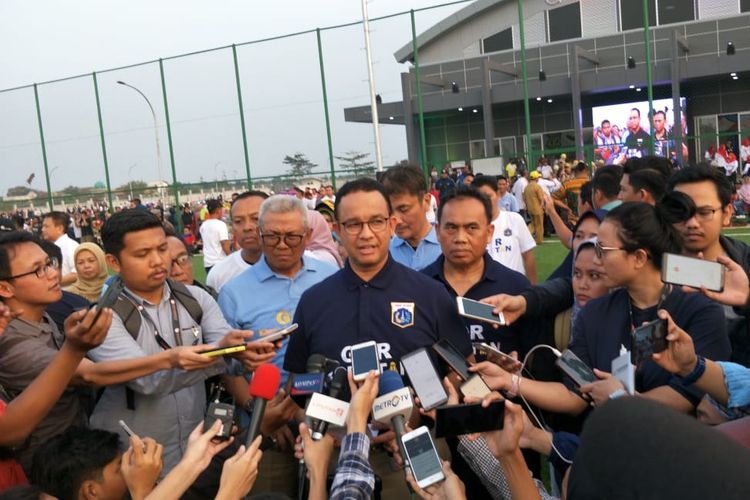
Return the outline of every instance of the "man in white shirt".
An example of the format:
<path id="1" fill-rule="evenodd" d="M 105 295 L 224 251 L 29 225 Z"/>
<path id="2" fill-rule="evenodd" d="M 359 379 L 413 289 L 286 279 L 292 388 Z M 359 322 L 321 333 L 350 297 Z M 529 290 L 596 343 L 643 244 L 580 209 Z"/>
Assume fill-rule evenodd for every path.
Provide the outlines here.
<path id="1" fill-rule="evenodd" d="M 526 207 L 523 196 L 523 192 L 528 185 L 528 172 L 525 168 L 519 171 L 519 175 L 512 187 L 511 191 L 517 200 L 519 209 L 519 213 L 524 217 L 526 212 Z"/>
<path id="2" fill-rule="evenodd" d="M 42 224 L 42 236 L 45 240 L 53 243 L 61 249 L 63 257 L 61 265 L 61 286 L 65 286 L 70 285 L 77 280 L 77 276 L 75 266 L 74 253 L 79 244 L 67 235 L 67 229 L 70 221 L 69 217 L 65 212 L 53 211 L 45 214 Z"/>
<path id="3" fill-rule="evenodd" d="M 212 267 L 228 256 L 231 252 L 231 244 L 226 223 L 222 220 L 223 214 L 223 206 L 221 201 L 212 199 L 207 202 L 206 206 L 208 213 L 204 221 L 200 227 L 200 232 L 203 243 L 204 266 L 207 274 Z"/>
<path id="4" fill-rule="evenodd" d="M 495 178 L 490 176 L 478 176 L 474 181 L 472 185 L 489 198 L 493 208 L 493 237 L 487 246 L 487 250 L 492 259 L 509 268 L 525 275 L 533 285 L 537 282 L 537 275 L 535 258 L 533 250 L 536 244 L 523 218 L 517 213 L 500 210 L 498 206 L 498 196 Z"/>
<path id="5" fill-rule="evenodd" d="M 232 203 L 230 215 L 231 215 L 232 231 L 241 249 L 234 252 L 227 258 L 222 260 L 213 267 L 207 277 L 206 284 L 219 292 L 224 285 L 257 262 L 261 256 L 262 250 L 258 233 L 259 215 L 261 203 L 269 196 L 261 191 L 247 191 L 237 196 Z"/>

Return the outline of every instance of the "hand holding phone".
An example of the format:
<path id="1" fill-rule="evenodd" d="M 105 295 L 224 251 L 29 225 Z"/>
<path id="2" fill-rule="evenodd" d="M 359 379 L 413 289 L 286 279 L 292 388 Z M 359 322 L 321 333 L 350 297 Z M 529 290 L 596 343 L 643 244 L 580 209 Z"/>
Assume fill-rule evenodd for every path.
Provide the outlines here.
<path id="1" fill-rule="evenodd" d="M 520 360 L 495 348 L 489 344 L 482 342 L 473 344 L 478 353 L 483 356 L 489 361 L 499 366 L 510 373 L 518 373 L 522 368 L 522 364 Z"/>
<path id="2" fill-rule="evenodd" d="M 463 297 L 456 297 L 458 310 L 460 315 L 471 318 L 501 326 L 506 324 L 505 318 L 502 312 L 498 314 L 494 314 L 493 311 L 495 307 L 491 305 Z"/>
<path id="3" fill-rule="evenodd" d="M 651 357 L 652 353 L 658 353 L 664 351 L 667 347 L 667 324 L 666 320 L 660 319 L 656 319 L 637 328 L 632 333 L 632 342 L 631 359 L 633 364 L 637 366 L 643 361 Z"/>
<path id="4" fill-rule="evenodd" d="M 486 407 L 482 407 L 482 402 L 460 405 L 439 407 L 436 412 L 435 438 L 455 436 L 502 429 L 505 406 L 504 400 L 490 402 Z"/>
<path id="5" fill-rule="evenodd" d="M 445 479 L 442 464 L 430 434 L 429 430 L 425 425 L 403 435 L 402 440 L 406 454 L 406 459 L 410 465 L 412 473 L 417 484 L 422 489 Z"/>
<path id="6" fill-rule="evenodd" d="M 421 348 L 402 357 L 401 362 L 409 378 L 411 385 L 419 398 L 420 405 L 426 412 L 445 403 L 448 399 L 448 395 L 426 349 Z"/>
<path id="7" fill-rule="evenodd" d="M 240 344 L 238 345 L 229 346 L 225 347 L 221 347 L 201 352 L 201 355 L 209 358 L 228 355 L 233 353 L 245 351 L 247 346 L 244 344 Z"/>
<path id="8" fill-rule="evenodd" d="M 698 289 L 704 287 L 708 290 L 718 292 L 723 291 L 725 279 L 725 267 L 720 263 L 692 257 L 668 253 L 664 253 L 662 261 L 662 282 L 671 284 L 687 286 Z"/>
<path id="9" fill-rule="evenodd" d="M 258 340 L 262 341 L 275 343 L 285 338 L 290 335 L 297 330 L 299 325 L 297 323 L 293 323 L 285 328 L 265 336 L 260 337 Z"/>
<path id="10" fill-rule="evenodd" d="M 580 387 L 599 380 L 590 367 L 586 364 L 570 350 L 565 350 L 555 363 L 558 367 Z"/>
<path id="11" fill-rule="evenodd" d="M 376 341 L 368 341 L 351 346 L 352 371 L 353 381 L 362 381 L 366 379 L 371 370 L 380 374 L 381 370 L 377 345 Z"/>

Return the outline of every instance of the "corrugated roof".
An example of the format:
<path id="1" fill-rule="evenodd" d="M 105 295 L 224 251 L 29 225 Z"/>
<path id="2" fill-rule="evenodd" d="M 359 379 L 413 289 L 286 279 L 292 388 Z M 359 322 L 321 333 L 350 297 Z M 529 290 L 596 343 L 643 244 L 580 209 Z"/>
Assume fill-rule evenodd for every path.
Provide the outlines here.
<path id="1" fill-rule="evenodd" d="M 487 10 L 501 4 L 512 0 L 477 0 L 439 22 L 431 27 L 423 33 L 417 36 L 417 44 L 420 49 L 434 40 Z M 410 40 L 409 42 L 396 52 L 394 56 L 398 62 L 403 63 L 413 58 L 412 44 Z"/>

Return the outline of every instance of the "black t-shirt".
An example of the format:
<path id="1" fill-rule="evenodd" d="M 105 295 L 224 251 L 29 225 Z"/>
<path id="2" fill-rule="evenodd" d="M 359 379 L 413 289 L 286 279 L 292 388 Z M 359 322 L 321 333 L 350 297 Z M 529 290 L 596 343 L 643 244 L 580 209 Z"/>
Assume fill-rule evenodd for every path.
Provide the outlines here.
<path id="1" fill-rule="evenodd" d="M 657 307 L 635 312 L 631 319 L 629 295 L 625 289 L 619 289 L 606 296 L 592 300 L 581 310 L 574 325 L 569 349 L 591 367 L 611 373 L 611 361 L 620 355 L 621 345 L 630 351 L 632 326 L 656 319 Z M 728 360 L 731 351 L 722 307 L 699 293 L 686 293 L 675 287 L 661 306 L 670 313 L 674 322 L 691 336 L 698 354 L 713 360 Z M 649 358 L 636 369 L 636 391 L 645 392 L 660 386 L 668 385 L 696 406 L 703 394 L 691 386 L 686 386 L 679 377 L 674 376 L 660 367 Z M 575 387 L 570 380 L 565 380 L 569 388 Z"/>

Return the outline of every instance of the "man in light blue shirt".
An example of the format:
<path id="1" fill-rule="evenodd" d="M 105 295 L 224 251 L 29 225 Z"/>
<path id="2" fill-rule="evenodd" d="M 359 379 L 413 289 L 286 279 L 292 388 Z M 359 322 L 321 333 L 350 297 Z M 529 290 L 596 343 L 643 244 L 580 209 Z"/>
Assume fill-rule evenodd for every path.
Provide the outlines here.
<path id="1" fill-rule="evenodd" d="M 304 250 L 312 235 L 307 222 L 307 210 L 301 200 L 291 196 L 277 195 L 266 199 L 260 207 L 258 231 L 263 255 L 257 263 L 228 282 L 222 289 L 219 296 L 219 304 L 229 325 L 241 325 L 245 329 L 252 329 L 261 341 L 264 336 L 291 324 L 300 298 L 304 291 L 338 271 L 334 265 L 311 258 L 303 258 Z M 274 432 L 274 441 L 279 443 L 279 449 L 268 449 L 260 463 L 261 474 L 254 487 L 254 493 L 265 491 L 283 492 L 295 498 L 296 476 L 296 463 L 290 449 L 285 451 L 285 445 L 293 445 L 293 438 L 285 424 Z M 271 362 L 282 369 L 288 342 L 287 337 Z M 278 402 L 274 401 L 271 405 L 279 407 L 294 406 L 287 397 Z M 281 388 L 285 386 L 288 374 L 282 370 Z"/>
<path id="2" fill-rule="evenodd" d="M 518 201 L 514 195 L 509 192 L 509 184 L 508 180 L 505 176 L 499 175 L 497 178 L 498 209 L 506 211 L 519 213 L 520 209 Z"/>
<path id="3" fill-rule="evenodd" d="M 394 260 L 414 270 L 421 270 L 435 261 L 441 254 L 441 249 L 436 236 L 434 228 L 426 218 L 426 213 L 430 208 L 430 194 L 426 191 L 425 176 L 418 166 L 411 165 L 394 167 L 386 171 L 382 182 L 388 194 L 389 200 L 393 213 L 397 220 L 395 231 L 396 235 L 390 242 L 390 252 Z"/>

